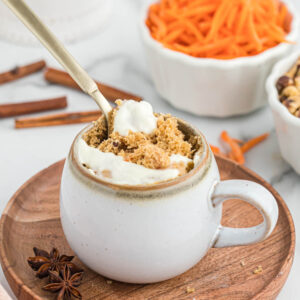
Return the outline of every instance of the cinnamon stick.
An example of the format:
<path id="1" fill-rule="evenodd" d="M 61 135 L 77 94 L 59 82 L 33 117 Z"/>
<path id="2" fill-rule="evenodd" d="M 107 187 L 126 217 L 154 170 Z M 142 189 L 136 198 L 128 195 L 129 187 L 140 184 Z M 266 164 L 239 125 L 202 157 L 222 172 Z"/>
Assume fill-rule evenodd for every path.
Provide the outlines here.
<path id="1" fill-rule="evenodd" d="M 63 71 L 52 68 L 47 68 L 44 73 L 44 77 L 47 81 L 65 86 L 78 89 L 81 90 L 77 83 L 73 80 L 69 74 Z M 113 101 L 117 100 L 118 99 L 131 99 L 136 101 L 140 101 L 143 99 L 142 98 L 136 95 L 127 92 L 104 84 L 96 81 L 98 87 L 101 92 L 108 100 Z"/>
<path id="2" fill-rule="evenodd" d="M 43 60 L 37 62 L 22 66 L 18 66 L 10 70 L 3 73 L 0 73 L 0 84 L 2 84 L 13 81 L 31 74 L 43 69 L 46 65 L 45 61 Z"/>
<path id="3" fill-rule="evenodd" d="M 27 114 L 44 111 L 65 108 L 67 105 L 67 99 L 64 95 L 64 97 L 61 97 L 43 100 L 27 102 L 18 103 L 10 104 L 4 104 L 0 105 L 0 118 L 2 118 L 21 115 Z"/>
<path id="4" fill-rule="evenodd" d="M 97 120 L 101 115 L 100 109 L 95 111 L 91 111 L 79 112 L 68 113 L 56 114 L 38 117 L 28 118 L 20 118 L 15 120 L 15 128 L 22 129 L 20 128 L 40 127 L 51 126 L 62 125 L 82 123 L 86 123 L 91 122 Z"/>

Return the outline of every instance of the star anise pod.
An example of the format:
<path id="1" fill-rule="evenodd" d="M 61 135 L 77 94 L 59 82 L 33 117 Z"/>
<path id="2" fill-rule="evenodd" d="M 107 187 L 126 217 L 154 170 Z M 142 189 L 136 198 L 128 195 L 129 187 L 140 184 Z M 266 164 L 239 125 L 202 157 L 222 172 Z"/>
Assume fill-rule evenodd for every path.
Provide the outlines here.
<path id="1" fill-rule="evenodd" d="M 82 299 L 82 295 L 76 287 L 78 287 L 81 283 L 82 278 L 83 276 L 83 272 L 72 274 L 69 267 L 66 264 L 65 267 L 59 272 L 53 271 L 49 271 L 49 279 L 51 283 L 50 283 L 43 287 L 44 290 L 49 291 L 54 293 L 58 293 L 57 298 L 55 299 L 60 300 L 64 300 L 62 299 L 68 300 L 72 299 L 72 296 L 78 299 Z"/>
<path id="2" fill-rule="evenodd" d="M 82 272 L 82 269 L 78 268 L 75 264 L 71 262 L 74 257 L 75 256 L 60 255 L 58 250 L 55 248 L 52 249 L 50 253 L 44 250 L 34 247 L 33 250 L 35 254 L 35 257 L 30 257 L 27 259 L 28 263 L 33 270 L 37 271 L 36 276 L 40 278 L 46 277 L 49 271 L 55 271 L 59 273 L 60 270 L 64 268 L 65 264 L 69 267 L 71 272 L 74 273 Z"/>

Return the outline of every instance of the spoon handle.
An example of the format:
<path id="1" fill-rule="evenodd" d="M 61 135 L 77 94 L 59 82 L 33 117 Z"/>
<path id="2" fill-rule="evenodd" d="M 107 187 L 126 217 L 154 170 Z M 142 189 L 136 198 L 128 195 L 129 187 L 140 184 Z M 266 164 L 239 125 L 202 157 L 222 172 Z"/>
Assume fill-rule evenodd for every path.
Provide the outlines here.
<path id="1" fill-rule="evenodd" d="M 103 95 L 100 92 L 95 82 L 77 62 L 71 54 L 66 49 L 63 45 L 38 17 L 26 4 L 23 0 L 2 0 L 40 41 L 49 51 L 59 63 L 63 66 L 84 92 L 90 95 L 97 103 L 105 115 L 106 117 L 111 109 L 110 105 Z"/>

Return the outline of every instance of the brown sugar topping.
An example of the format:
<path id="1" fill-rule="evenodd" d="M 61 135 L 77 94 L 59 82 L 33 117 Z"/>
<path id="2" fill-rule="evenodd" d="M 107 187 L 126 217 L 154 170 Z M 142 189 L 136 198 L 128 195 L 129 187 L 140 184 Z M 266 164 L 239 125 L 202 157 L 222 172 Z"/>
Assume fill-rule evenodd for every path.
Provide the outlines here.
<path id="1" fill-rule="evenodd" d="M 201 142 L 200 137 L 194 136 L 186 140 L 185 135 L 178 128 L 178 122 L 176 118 L 168 114 L 166 115 L 157 115 L 157 128 L 150 134 L 145 134 L 141 132 L 131 132 L 126 136 L 122 136 L 117 132 L 112 131 L 108 134 L 105 120 L 103 116 L 97 120 L 92 128 L 83 135 L 83 138 L 89 146 L 96 148 L 103 152 L 110 152 L 123 157 L 125 161 L 135 163 L 151 169 L 164 169 L 170 167 L 179 169 L 181 175 L 192 169 L 191 164 L 187 167 L 183 162 L 170 164 L 170 155 L 177 154 L 193 159 L 194 154 L 200 147 Z M 113 121 L 119 105 L 122 105 L 122 101 L 119 101 L 116 108 L 111 111 L 109 118 L 109 128 L 113 128 Z"/>

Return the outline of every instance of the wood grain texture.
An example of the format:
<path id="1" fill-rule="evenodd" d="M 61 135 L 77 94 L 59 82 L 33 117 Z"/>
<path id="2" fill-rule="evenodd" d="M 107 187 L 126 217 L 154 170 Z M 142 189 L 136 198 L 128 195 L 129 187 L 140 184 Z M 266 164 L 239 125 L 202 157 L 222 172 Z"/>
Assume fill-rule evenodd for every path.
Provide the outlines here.
<path id="1" fill-rule="evenodd" d="M 295 244 L 295 235 L 293 221 L 287 206 L 275 190 L 265 181 L 249 170 L 225 159 L 217 158 L 222 179 L 245 179 L 255 181 L 262 184 L 270 190 L 276 198 L 279 206 L 279 219 L 275 230 L 267 240 L 256 245 L 216 249 L 211 249 L 205 257 L 194 267 L 180 276 L 160 283 L 144 285 L 128 284 L 117 282 L 107 283 L 107 279 L 86 268 L 76 257 L 75 262 L 85 269 L 85 276 L 80 289 L 85 299 L 176 299 L 231 300 L 258 299 L 268 300 L 275 299 L 287 279 L 293 260 Z M 62 230 L 59 215 L 59 193 L 60 179 L 64 161 L 60 161 L 39 173 L 25 183 L 10 200 L 2 216 L 0 223 L 0 257 L 4 273 L 12 289 L 19 300 L 46 299 L 54 299 L 54 295 L 41 290 L 46 280 L 40 280 L 35 277 L 33 272 L 27 264 L 26 257 L 33 255 L 32 246 L 49 249 L 55 245 L 62 252 L 72 254 Z M 222 224 L 235 227 L 252 226 L 261 222 L 262 218 L 255 208 L 239 200 L 230 200 L 224 203 Z M 259 274 L 252 273 L 260 264 L 264 271 Z M 195 288 L 195 292 L 187 293 L 187 287 Z"/>

